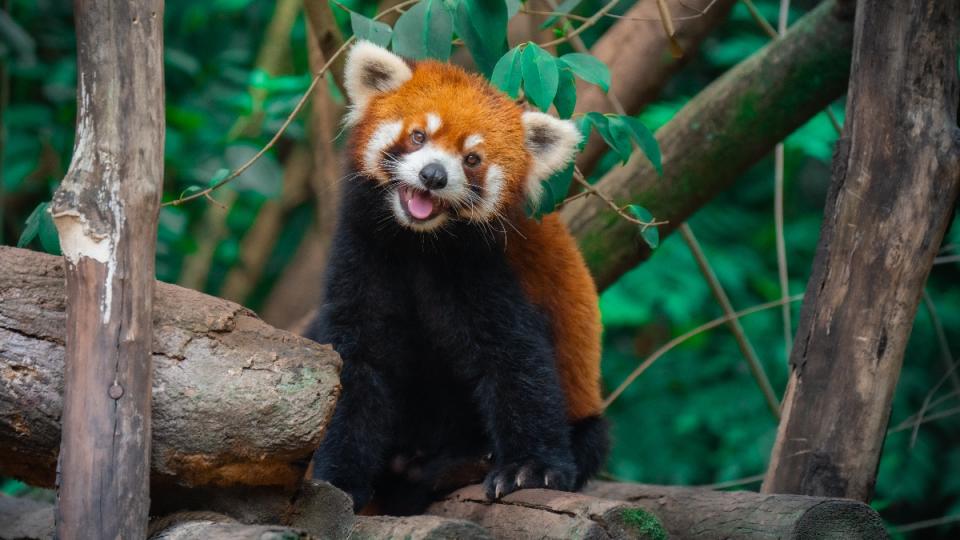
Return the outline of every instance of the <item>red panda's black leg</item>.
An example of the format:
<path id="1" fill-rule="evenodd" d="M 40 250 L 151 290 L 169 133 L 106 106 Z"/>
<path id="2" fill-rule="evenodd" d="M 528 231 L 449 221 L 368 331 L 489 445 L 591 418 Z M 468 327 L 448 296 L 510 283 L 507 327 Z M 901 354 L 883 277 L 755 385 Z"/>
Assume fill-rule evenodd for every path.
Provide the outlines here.
<path id="1" fill-rule="evenodd" d="M 514 299 L 511 306 L 504 306 L 500 321 L 487 320 L 485 326 L 490 342 L 478 344 L 476 349 L 484 352 L 484 357 L 475 359 L 476 365 L 485 366 L 474 393 L 487 432 L 492 442 L 494 458 L 493 467 L 484 482 L 487 498 L 495 499 L 522 488 L 546 488 L 569 491 L 576 487 L 577 468 L 571 446 L 570 427 L 566 417 L 565 399 L 560 386 L 549 335 L 545 325 L 531 323 L 538 318 L 530 306 L 518 305 Z M 509 315 L 520 315 L 517 320 Z"/>
<path id="2" fill-rule="evenodd" d="M 355 511 L 362 509 L 369 501 L 373 493 L 373 480 L 382 467 L 396 420 L 392 393 L 384 377 L 372 366 L 362 361 L 346 361 L 341 374 L 342 392 L 328 431 L 314 457 L 314 478 L 327 481 L 349 494 L 353 501 Z"/>

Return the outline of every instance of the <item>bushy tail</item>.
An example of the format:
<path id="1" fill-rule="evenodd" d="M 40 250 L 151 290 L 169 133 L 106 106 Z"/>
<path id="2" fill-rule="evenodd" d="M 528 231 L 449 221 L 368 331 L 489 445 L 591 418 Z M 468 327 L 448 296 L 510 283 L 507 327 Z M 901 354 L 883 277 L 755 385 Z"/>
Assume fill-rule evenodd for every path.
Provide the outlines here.
<path id="1" fill-rule="evenodd" d="M 571 441 L 578 472 L 575 489 L 579 490 L 589 480 L 595 475 L 605 463 L 609 449 L 608 422 L 600 415 L 583 418 L 573 423 Z"/>

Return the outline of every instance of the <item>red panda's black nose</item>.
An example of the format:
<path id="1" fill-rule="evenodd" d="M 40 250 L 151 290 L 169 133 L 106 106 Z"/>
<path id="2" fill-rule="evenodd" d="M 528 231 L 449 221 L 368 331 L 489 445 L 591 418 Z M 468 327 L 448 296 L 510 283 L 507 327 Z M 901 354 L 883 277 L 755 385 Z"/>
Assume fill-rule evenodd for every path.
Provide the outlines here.
<path id="1" fill-rule="evenodd" d="M 427 189 L 434 190 L 441 189 L 447 185 L 447 174 L 443 165 L 437 162 L 427 164 L 420 170 L 419 177 L 422 183 Z"/>

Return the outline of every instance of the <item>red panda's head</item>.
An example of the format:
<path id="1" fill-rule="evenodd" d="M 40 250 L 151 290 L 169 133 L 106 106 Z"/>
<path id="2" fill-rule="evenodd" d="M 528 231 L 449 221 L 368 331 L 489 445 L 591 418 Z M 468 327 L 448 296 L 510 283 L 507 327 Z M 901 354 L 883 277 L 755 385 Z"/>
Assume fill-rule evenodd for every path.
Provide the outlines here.
<path id="1" fill-rule="evenodd" d="M 433 61 L 409 63 L 377 45 L 361 41 L 350 50 L 345 67 L 345 87 L 352 106 L 346 121 L 353 129 L 353 162 L 359 172 L 381 184 L 395 218 L 403 225 L 418 231 L 431 231 L 452 219 L 484 223 L 522 206 L 527 200 L 536 203 L 542 193 L 541 182 L 570 163 L 582 137 L 574 124 L 539 112 L 525 111 L 507 96 L 489 85 L 481 76 L 469 74 L 458 67 Z"/>

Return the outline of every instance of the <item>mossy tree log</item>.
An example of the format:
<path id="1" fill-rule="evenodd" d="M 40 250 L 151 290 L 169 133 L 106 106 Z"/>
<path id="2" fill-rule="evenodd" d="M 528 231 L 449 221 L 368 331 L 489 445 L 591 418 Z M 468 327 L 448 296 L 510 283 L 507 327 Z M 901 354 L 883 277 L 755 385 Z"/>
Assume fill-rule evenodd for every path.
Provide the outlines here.
<path id="1" fill-rule="evenodd" d="M 593 482 L 584 490 L 585 494 L 600 498 L 628 501 L 647 510 L 659 519 L 672 538 L 704 540 L 719 540 L 733 538 L 741 540 L 756 540 L 776 538 L 785 540 L 815 538 L 819 539 L 878 540 L 887 537 L 881 518 L 870 506 L 857 501 L 842 499 L 828 499 L 795 495 L 767 495 L 750 492 L 724 492 L 700 488 L 680 487 L 608 482 Z"/>
<path id="2" fill-rule="evenodd" d="M 605 538 L 629 538 L 645 540 L 659 540 L 667 537 L 663 529 L 655 517 L 633 503 L 596 498 L 581 494 L 539 489 L 518 491 L 493 502 L 487 500 L 481 485 L 473 485 L 454 492 L 430 507 L 427 513 L 448 518 L 463 519 L 477 523 L 491 532 L 494 537 L 522 540 L 530 539 Z"/>
<path id="3" fill-rule="evenodd" d="M 852 35 L 852 13 L 847 5 L 828 0 L 802 18 L 781 38 L 771 43 L 723 75 L 695 97 L 655 134 L 663 155 L 663 177 L 659 177 L 647 159 L 638 153 L 625 166 L 614 169 L 597 183 L 597 187 L 620 204 L 635 203 L 648 208 L 658 220 L 670 222 L 660 227 L 661 238 L 673 231 L 693 213 L 723 190 L 749 167 L 771 151 L 777 143 L 843 93 L 848 76 Z M 574 200 L 561 210 L 561 215 L 577 239 L 598 286 L 603 289 L 651 253 L 640 237 L 636 226 L 621 218 L 596 196 Z"/>
<path id="4" fill-rule="evenodd" d="M 958 100 L 957 43 L 960 38 L 960 2 L 933 0 L 887 0 L 880 5 L 862 0 L 858 2 L 846 124 L 835 156 L 832 185 L 827 199 L 821 235 L 790 359 L 791 371 L 783 406 L 783 414 L 763 488 L 765 492 L 847 497 L 867 501 L 872 497 L 876 472 L 886 432 L 894 392 L 923 287 L 953 213 L 960 186 L 960 131 L 957 124 Z"/>
<path id="5" fill-rule="evenodd" d="M 331 348 L 271 327 L 241 306 L 172 285 L 157 282 L 153 310 L 153 444 L 152 469 L 154 484 L 296 487 L 321 437 L 339 392 L 339 358 Z M 57 461 L 62 404 L 66 299 L 63 258 L 0 246 L 0 475 L 17 477 L 33 485 L 53 486 Z"/>
<path id="6" fill-rule="evenodd" d="M 163 0 L 117 2 L 110 0 L 77 0 L 75 11 L 78 79 L 76 140 L 70 166 L 49 207 L 66 261 L 66 289 L 69 299 L 65 326 L 59 336 L 66 342 L 61 446 L 58 481 L 57 532 L 58 538 L 143 538 L 147 524 L 151 427 L 151 336 L 156 230 L 162 188 L 164 143 L 163 31 Z"/>

